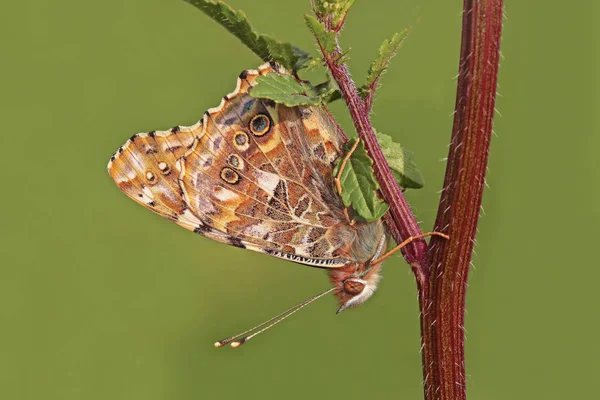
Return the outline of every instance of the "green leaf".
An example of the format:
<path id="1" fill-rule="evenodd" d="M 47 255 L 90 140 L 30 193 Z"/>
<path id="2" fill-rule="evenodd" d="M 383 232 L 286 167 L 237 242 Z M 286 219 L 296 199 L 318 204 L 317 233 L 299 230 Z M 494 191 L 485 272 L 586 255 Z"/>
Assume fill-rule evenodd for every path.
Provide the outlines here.
<path id="1" fill-rule="evenodd" d="M 293 76 L 283 74 L 271 73 L 266 75 L 260 76 L 256 79 L 257 84 L 250 91 L 251 96 L 257 98 L 264 98 L 269 99 L 281 104 L 291 107 L 303 105 L 319 105 L 323 101 L 322 97 L 314 92 L 312 87 L 305 83 L 298 82 Z"/>
<path id="2" fill-rule="evenodd" d="M 310 15 L 305 15 L 305 18 L 307 25 L 312 32 L 316 39 L 320 47 L 324 49 L 327 54 L 332 54 L 337 48 L 337 42 L 335 36 L 335 32 L 326 30 L 325 25 L 318 20 L 314 16 Z"/>
<path id="3" fill-rule="evenodd" d="M 296 80 L 292 75 L 271 73 L 269 74 L 257 77 L 255 86 L 250 91 L 251 96 L 257 98 L 269 99 L 289 107 L 308 105 L 318 106 L 324 103 L 328 103 L 341 98 L 341 93 L 329 80 L 315 86 Z"/>
<path id="4" fill-rule="evenodd" d="M 360 89 L 363 96 L 369 93 L 374 87 L 380 77 L 387 69 L 391 60 L 396 54 L 409 32 L 409 27 L 400 33 L 396 33 L 390 40 L 385 39 L 379 50 L 378 55 L 372 63 L 368 71 L 367 79 L 365 85 Z"/>
<path id="5" fill-rule="evenodd" d="M 264 61 L 274 61 L 291 70 L 297 70 L 310 59 L 310 56 L 305 52 L 289 43 L 279 41 L 271 36 L 255 32 L 243 12 L 234 10 L 224 2 L 220 1 L 216 2 L 207 0 L 184 0 L 198 8 L 233 34 L 244 44 Z"/>
<path id="6" fill-rule="evenodd" d="M 310 71 L 319 67 L 325 66 L 325 62 L 323 58 L 319 57 L 318 58 L 314 58 L 302 65 L 302 68 L 306 71 Z"/>
<path id="7" fill-rule="evenodd" d="M 384 201 L 379 198 L 376 192 L 379 188 L 379 184 L 375 178 L 372 167 L 373 161 L 368 155 L 364 147 L 364 143 L 361 141 L 348 160 L 342 172 L 340 181 L 342 189 L 341 197 L 344 205 L 353 209 L 357 215 L 369 222 L 375 221 L 381 218 L 387 211 L 389 207 Z M 337 176 L 340 167 L 344 158 L 340 157 L 336 162 L 334 170 L 334 176 Z M 350 150 L 358 139 L 354 138 L 349 140 L 346 146 L 346 151 Z"/>
<path id="8" fill-rule="evenodd" d="M 313 0 L 313 9 L 315 13 L 319 18 L 321 20 L 327 21 L 333 30 L 338 31 L 341 27 L 350 8 L 354 3 L 355 0 Z"/>
<path id="9" fill-rule="evenodd" d="M 424 187 L 424 179 L 422 174 L 417 168 L 412 152 L 404 148 L 399 144 L 394 142 L 390 136 L 380 133 L 376 133 L 377 139 L 381 147 L 383 153 L 398 183 L 401 187 L 418 189 Z"/>

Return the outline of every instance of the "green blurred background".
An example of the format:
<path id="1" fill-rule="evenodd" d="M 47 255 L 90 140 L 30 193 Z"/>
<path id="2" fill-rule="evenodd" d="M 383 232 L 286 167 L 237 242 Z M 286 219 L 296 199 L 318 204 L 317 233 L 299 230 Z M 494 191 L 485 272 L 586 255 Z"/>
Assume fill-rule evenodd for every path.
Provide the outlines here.
<path id="1" fill-rule="evenodd" d="M 413 399 L 422 398 L 418 312 L 413 277 L 400 257 L 387 264 L 379 293 L 363 306 L 336 316 L 333 296 L 322 300 L 240 349 L 213 349 L 212 342 L 258 323 L 329 286 L 324 272 L 214 243 L 184 230 L 136 205 L 117 189 L 104 169 L 109 157 L 132 133 L 192 123 L 234 88 L 240 70 L 256 67 L 261 62 L 223 29 L 193 7 L 178 0 L 108 0 L 100 2 L 23 0 L 4 4 L 0 18 L 0 119 L 2 123 L 0 173 L 2 179 L 0 249 L 0 399 L 270 399 L 274 398 Z M 590 398 L 600 371 L 597 239 L 600 214 L 598 107 L 599 6 L 589 1 L 508 1 L 503 36 L 498 108 L 484 206 L 467 299 L 467 380 L 470 399 L 555 399 Z M 374 125 L 414 151 L 427 187 L 406 194 L 425 230 L 432 226 L 442 180 L 454 105 L 462 2 L 442 0 L 356 1 L 341 40 L 352 49 L 350 65 L 357 82 L 361 82 L 380 42 L 410 24 L 415 28 L 384 79 L 375 102 Z M 244 9 L 257 29 L 314 51 L 315 47 L 302 19 L 310 1 L 230 0 L 232 7 Z M 351 133 L 350 122 L 341 102 L 332 108 Z"/>

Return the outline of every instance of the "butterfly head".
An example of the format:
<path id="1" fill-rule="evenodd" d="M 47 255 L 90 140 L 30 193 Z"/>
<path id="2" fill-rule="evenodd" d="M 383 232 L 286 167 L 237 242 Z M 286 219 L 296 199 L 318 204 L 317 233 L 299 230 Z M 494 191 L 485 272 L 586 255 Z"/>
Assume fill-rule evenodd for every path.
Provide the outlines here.
<path id="1" fill-rule="evenodd" d="M 382 230 L 378 230 L 376 234 L 361 236 L 363 248 L 354 254 L 354 259 L 363 260 L 345 267 L 336 269 L 332 269 L 329 273 L 331 281 L 335 287 L 335 293 L 339 301 L 340 306 L 337 312 L 338 313 L 361 304 L 371 297 L 376 290 L 381 277 L 380 272 L 382 263 L 372 264 L 371 261 L 377 259 L 387 247 L 387 239 Z"/>
<path id="2" fill-rule="evenodd" d="M 371 297 L 376 290 L 379 281 L 381 277 L 379 273 L 380 265 L 367 267 L 368 274 L 360 276 L 361 265 L 357 267 L 355 272 L 349 273 L 345 273 L 339 270 L 339 280 L 335 282 L 336 288 L 335 293 L 338 298 L 340 306 L 337 312 L 338 313 L 361 304 Z"/>

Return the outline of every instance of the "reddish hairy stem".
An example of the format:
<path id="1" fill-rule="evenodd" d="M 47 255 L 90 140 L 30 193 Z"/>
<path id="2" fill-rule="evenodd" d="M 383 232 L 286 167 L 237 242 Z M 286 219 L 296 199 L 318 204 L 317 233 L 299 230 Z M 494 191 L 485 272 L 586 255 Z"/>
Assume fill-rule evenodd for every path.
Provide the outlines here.
<path id="1" fill-rule="evenodd" d="M 407 245 L 403 253 L 415 275 L 421 312 L 422 356 L 425 400 L 466 400 L 464 349 L 464 318 L 466 285 L 482 198 L 495 106 L 503 0 L 464 0 L 462 36 L 455 116 L 444 184 L 434 230 L 448 234 L 449 240 L 433 237 L 428 248 L 422 239 Z M 345 64 L 339 62 L 340 46 L 330 55 L 321 46 L 325 61 L 347 104 L 356 129 L 374 163 L 373 169 L 381 187 L 381 194 L 390 206 L 390 212 L 384 218 L 396 242 L 422 233 L 397 184 L 376 140 L 369 116 L 370 102 L 361 98 Z"/>
<path id="2" fill-rule="evenodd" d="M 341 52 L 339 48 L 333 54 L 329 54 L 320 46 L 322 52 L 329 69 L 339 88 L 346 102 L 356 130 L 360 139 L 364 141 L 366 149 L 374 162 L 373 169 L 376 177 L 381 186 L 380 190 L 385 200 L 390 207 L 391 218 L 386 216 L 385 220 L 396 242 L 399 243 L 411 236 L 417 236 L 422 233 L 419 226 L 406 201 L 383 154 L 375 136 L 375 132 L 371 124 L 368 109 L 351 78 L 346 65 L 339 62 L 338 56 Z M 412 265 L 417 265 L 424 255 L 426 248 L 426 242 L 422 239 L 418 239 L 406 246 L 402 251 L 406 261 Z"/>
<path id="3" fill-rule="evenodd" d="M 376 139 L 367 109 L 359 95 L 354 83 L 350 78 L 345 64 L 340 65 L 334 64 L 329 67 L 345 99 L 359 137 L 365 142 L 365 147 L 374 162 L 373 168 L 376 177 L 381 186 L 380 190 L 385 200 L 390 206 L 390 213 L 400 234 L 400 238 L 393 238 L 397 241 L 421 234 L 421 230 L 400 189 Z M 426 245 L 424 239 L 419 239 L 406 246 L 404 255 L 408 263 L 413 264 L 419 262 L 425 253 Z"/>
<path id="4" fill-rule="evenodd" d="M 434 230 L 444 232 L 450 236 L 449 241 L 433 237 L 423 264 L 424 269 L 429 271 L 429 278 L 419 285 L 419 300 L 421 311 L 422 349 L 425 399 L 466 399 L 464 351 L 464 318 L 466 285 L 483 193 L 495 105 L 500 40 L 503 12 L 503 0 L 464 0 L 461 49 L 455 115 L 444 184 Z"/>

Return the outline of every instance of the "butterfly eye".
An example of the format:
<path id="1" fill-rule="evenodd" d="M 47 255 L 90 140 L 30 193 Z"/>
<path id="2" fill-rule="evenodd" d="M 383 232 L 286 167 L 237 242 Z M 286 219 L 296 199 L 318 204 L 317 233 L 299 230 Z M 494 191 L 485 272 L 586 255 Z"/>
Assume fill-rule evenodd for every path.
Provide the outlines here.
<path id="1" fill-rule="evenodd" d="M 271 124 L 269 119 L 266 115 L 262 114 L 258 114 L 252 118 L 250 122 L 249 127 L 252 133 L 257 136 L 261 136 L 265 135 L 269 131 Z"/>
<path id="2" fill-rule="evenodd" d="M 344 282 L 343 287 L 345 292 L 351 295 L 356 295 L 360 294 L 363 290 L 365 286 L 363 283 L 349 280 Z"/>
<path id="3" fill-rule="evenodd" d="M 222 179 L 226 182 L 232 184 L 236 184 L 240 181 L 240 177 L 237 172 L 236 172 L 232 169 L 228 167 L 226 167 L 222 169 L 221 174 L 220 174 Z"/>

